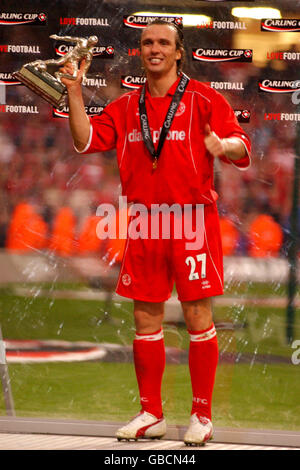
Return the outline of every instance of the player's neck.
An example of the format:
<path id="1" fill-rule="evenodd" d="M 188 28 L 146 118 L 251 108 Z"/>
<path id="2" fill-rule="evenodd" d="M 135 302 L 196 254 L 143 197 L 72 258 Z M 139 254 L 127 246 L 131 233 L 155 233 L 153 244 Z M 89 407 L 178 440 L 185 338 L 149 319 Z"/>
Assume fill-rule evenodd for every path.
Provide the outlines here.
<path id="1" fill-rule="evenodd" d="M 169 74 L 161 76 L 157 74 L 148 73 L 147 76 L 147 81 L 149 89 L 149 91 L 152 97 L 164 97 L 167 93 L 170 88 L 175 82 L 177 80 L 178 76 L 176 71 L 172 71 Z"/>

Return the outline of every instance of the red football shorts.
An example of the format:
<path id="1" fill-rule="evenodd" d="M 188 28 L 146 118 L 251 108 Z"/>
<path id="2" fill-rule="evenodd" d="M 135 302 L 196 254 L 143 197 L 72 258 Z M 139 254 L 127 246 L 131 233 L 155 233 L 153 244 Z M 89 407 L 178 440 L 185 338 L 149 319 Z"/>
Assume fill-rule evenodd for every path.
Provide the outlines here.
<path id="1" fill-rule="evenodd" d="M 141 301 L 156 302 L 164 302 L 171 296 L 175 282 L 179 301 L 190 301 L 223 294 L 223 258 L 218 213 L 216 203 L 206 205 L 198 205 L 188 210 L 177 211 L 160 214 L 150 211 L 130 217 L 126 244 L 116 290 L 119 295 Z"/>

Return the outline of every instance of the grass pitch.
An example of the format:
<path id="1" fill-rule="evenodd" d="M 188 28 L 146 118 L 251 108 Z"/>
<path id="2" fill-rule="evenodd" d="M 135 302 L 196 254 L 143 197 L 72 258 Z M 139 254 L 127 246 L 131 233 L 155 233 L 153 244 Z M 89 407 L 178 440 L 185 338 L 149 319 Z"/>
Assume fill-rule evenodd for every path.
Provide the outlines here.
<path id="1" fill-rule="evenodd" d="M 300 378 L 300 365 L 292 364 L 291 357 L 294 351 L 285 341 L 285 309 L 255 305 L 247 306 L 237 300 L 229 307 L 215 307 L 215 322 L 230 323 L 235 329 L 218 331 L 220 362 L 217 373 L 213 404 L 214 421 L 216 426 L 224 426 L 300 430 L 300 409 L 299 400 Z M 133 363 L 80 362 L 76 363 L 10 364 L 9 371 L 17 416 L 60 418 L 123 422 L 135 414 L 139 409 L 139 401 Z M 33 295 L 29 297 L 15 295 L 13 289 L 7 288 L 0 291 L 0 321 L 4 339 L 58 339 L 70 341 L 85 341 L 131 345 L 135 333 L 131 304 L 126 302 L 114 303 L 109 313 L 104 302 L 72 299 L 53 299 L 51 294 L 41 297 Z M 164 376 L 163 389 L 164 412 L 169 424 L 187 425 L 191 406 L 191 387 L 187 364 L 167 364 Z M 189 339 L 184 325 L 164 325 L 166 346 L 176 347 L 184 350 L 188 348 Z M 265 296 L 273 292 L 272 286 L 261 286 L 256 297 Z M 300 321 L 297 313 L 295 325 L 295 339 L 300 339 Z M 237 299 L 245 295 L 245 286 L 239 286 L 242 290 L 233 289 Z M 0 392 L 0 413 L 5 416 L 5 409 L 2 395 Z"/>

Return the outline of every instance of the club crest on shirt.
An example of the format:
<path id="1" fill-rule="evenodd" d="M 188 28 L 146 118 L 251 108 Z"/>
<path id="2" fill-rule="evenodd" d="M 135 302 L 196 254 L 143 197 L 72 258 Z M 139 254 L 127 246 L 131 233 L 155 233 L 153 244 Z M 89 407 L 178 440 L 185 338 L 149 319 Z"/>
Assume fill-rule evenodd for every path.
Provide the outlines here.
<path id="1" fill-rule="evenodd" d="M 129 286 L 131 283 L 131 276 L 128 274 L 124 274 L 122 277 L 122 282 L 125 286 Z"/>
<path id="2" fill-rule="evenodd" d="M 186 109 L 186 105 L 182 102 L 180 102 L 179 106 L 175 115 L 177 117 L 181 116 L 183 113 L 184 115 L 184 113 Z"/>

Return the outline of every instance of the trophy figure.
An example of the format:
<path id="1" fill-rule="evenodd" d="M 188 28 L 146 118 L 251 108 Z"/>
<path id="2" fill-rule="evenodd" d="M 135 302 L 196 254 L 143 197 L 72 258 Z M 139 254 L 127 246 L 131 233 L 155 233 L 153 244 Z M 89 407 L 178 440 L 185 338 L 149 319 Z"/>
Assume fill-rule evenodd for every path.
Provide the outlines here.
<path id="1" fill-rule="evenodd" d="M 33 91 L 55 107 L 59 107 L 64 101 L 67 91 L 66 87 L 61 81 L 62 77 L 73 80 L 77 78 L 79 63 L 82 59 L 86 60 L 83 75 L 83 80 L 92 62 L 93 54 L 93 48 L 98 41 L 98 36 L 91 36 L 87 38 L 64 36 L 58 36 L 54 34 L 49 38 L 75 43 L 75 46 L 68 52 L 58 59 L 41 60 L 37 60 L 24 65 L 20 70 L 13 73 L 16 78 Z M 67 63 L 73 64 L 73 75 L 65 74 L 56 69 Z"/>

